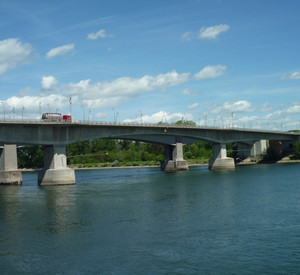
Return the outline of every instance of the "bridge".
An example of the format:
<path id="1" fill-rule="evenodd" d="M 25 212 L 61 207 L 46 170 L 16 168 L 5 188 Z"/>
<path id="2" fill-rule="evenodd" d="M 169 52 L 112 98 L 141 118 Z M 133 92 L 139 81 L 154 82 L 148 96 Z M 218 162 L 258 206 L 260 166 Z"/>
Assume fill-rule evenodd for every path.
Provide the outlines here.
<path id="1" fill-rule="evenodd" d="M 299 141 L 300 133 L 234 128 L 198 127 L 194 126 L 174 125 L 140 124 L 114 123 L 53 122 L 33 121 L 2 121 L 0 124 L 0 144 L 3 144 L 0 160 L 0 184 L 22 184 L 22 177 L 21 173 L 18 169 L 17 160 L 16 145 L 44 145 L 44 167 L 38 172 L 38 185 L 75 184 L 75 174 L 73 169 L 67 167 L 66 154 L 66 145 L 72 143 L 94 139 L 103 138 L 122 139 L 156 143 L 165 145 L 165 160 L 161 168 L 166 171 L 184 170 L 188 169 L 188 165 L 187 161 L 183 159 L 183 144 L 188 144 L 203 141 L 212 143 L 213 155 L 209 162 L 209 169 L 235 169 L 234 159 L 227 157 L 226 143 L 233 142 L 239 144 L 239 149 L 246 157 L 255 151 L 262 153 L 263 147 L 262 141 L 271 140 L 281 141 L 287 146 L 293 146 L 293 144 Z"/>

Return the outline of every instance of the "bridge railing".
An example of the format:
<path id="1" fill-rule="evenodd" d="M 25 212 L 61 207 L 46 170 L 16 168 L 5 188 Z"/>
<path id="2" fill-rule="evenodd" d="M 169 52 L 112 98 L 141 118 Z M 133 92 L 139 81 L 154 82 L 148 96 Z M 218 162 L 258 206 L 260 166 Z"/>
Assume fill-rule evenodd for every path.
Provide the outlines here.
<path id="1" fill-rule="evenodd" d="M 149 127 L 173 128 L 205 129 L 211 129 L 226 130 L 249 131 L 262 132 L 283 133 L 287 133 L 287 131 L 277 130 L 273 130 L 260 128 L 251 128 L 231 126 L 220 126 L 198 125 L 183 125 L 185 124 L 180 125 L 165 123 L 148 123 L 126 122 L 113 122 L 97 121 L 93 121 L 73 120 L 72 122 L 56 121 L 44 121 L 41 119 L 6 119 L 4 120 L 0 120 L 0 124 L 40 124 L 72 124 L 83 125 L 114 126 L 118 126 Z"/>

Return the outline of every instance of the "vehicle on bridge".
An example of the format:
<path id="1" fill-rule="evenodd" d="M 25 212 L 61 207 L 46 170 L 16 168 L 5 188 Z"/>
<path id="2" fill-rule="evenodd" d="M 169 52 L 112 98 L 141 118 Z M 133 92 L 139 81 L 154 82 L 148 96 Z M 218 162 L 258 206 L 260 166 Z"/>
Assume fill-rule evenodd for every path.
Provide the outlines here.
<path id="1" fill-rule="evenodd" d="M 52 122 L 71 122 L 72 120 L 72 119 L 71 115 L 63 115 L 60 113 L 43 113 L 42 118 L 43 121 Z"/>

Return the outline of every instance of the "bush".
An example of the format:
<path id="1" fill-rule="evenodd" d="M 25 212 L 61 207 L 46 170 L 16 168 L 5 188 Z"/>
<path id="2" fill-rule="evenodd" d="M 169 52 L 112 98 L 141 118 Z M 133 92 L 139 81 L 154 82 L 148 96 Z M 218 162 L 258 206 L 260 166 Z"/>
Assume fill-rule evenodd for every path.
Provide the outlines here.
<path id="1" fill-rule="evenodd" d="M 111 166 L 114 167 L 118 167 L 119 165 L 119 161 L 117 160 L 115 160 L 112 164 Z"/>

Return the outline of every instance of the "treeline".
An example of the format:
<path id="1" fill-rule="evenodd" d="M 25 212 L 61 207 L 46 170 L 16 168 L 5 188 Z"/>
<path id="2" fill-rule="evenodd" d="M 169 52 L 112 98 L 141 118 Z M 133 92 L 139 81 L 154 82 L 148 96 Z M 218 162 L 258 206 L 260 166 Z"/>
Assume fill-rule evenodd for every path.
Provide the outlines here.
<path id="1" fill-rule="evenodd" d="M 91 167 L 126 166 L 151 165 L 159 165 L 164 159 L 164 145 L 134 141 L 111 139 L 96 139 L 88 141 L 80 142 L 67 145 L 66 149 L 68 166 Z M 18 163 L 20 168 L 38 168 L 43 166 L 43 146 L 31 145 L 29 146 L 25 146 L 18 149 Z M 212 151 L 212 147 L 210 143 L 202 142 L 189 145 L 184 145 L 184 158 L 188 160 L 192 163 L 207 163 L 211 157 Z"/>

